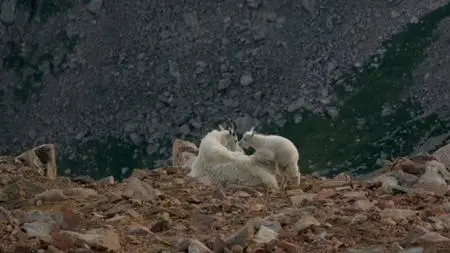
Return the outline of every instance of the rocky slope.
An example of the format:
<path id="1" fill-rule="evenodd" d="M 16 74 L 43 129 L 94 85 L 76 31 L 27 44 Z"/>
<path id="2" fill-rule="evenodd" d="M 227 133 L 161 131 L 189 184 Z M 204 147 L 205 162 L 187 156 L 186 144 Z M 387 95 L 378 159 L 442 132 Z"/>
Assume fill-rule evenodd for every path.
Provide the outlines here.
<path id="1" fill-rule="evenodd" d="M 450 247 L 450 199 L 449 182 L 450 146 L 443 147 L 434 155 L 397 159 L 385 167 L 379 175 L 368 181 L 358 181 L 342 174 L 332 179 L 305 176 L 301 187 L 280 192 L 268 192 L 258 187 L 232 186 L 225 188 L 218 188 L 205 179 L 188 180 L 184 169 L 171 167 L 153 171 L 145 170 L 135 170 L 132 177 L 120 183 L 109 177 L 96 181 L 87 177 L 69 178 L 56 176 L 56 165 L 52 163 L 54 156 L 52 145 L 39 147 L 18 157 L 2 157 L 0 164 L 0 252 L 167 252 L 205 253 L 210 252 L 259 252 L 297 253 L 304 252 L 362 252 L 366 253 L 387 252 L 401 253 L 410 252 L 447 252 Z"/>
<path id="2" fill-rule="evenodd" d="M 0 126 L 0 138 L 8 145 L 2 145 L 0 149 L 18 151 L 22 148 L 47 142 L 56 142 L 60 155 L 73 160 L 83 159 L 69 144 L 75 142 L 85 143 L 91 140 L 103 140 L 110 136 L 128 141 L 138 148 L 144 148 L 149 155 L 167 154 L 167 147 L 160 141 L 178 136 L 200 137 L 202 131 L 225 117 L 235 118 L 242 129 L 252 124 L 285 123 L 284 113 L 291 112 L 296 120 L 300 121 L 304 112 L 334 116 L 339 112 L 339 104 L 333 91 L 332 80 L 353 68 L 358 69 L 368 57 L 378 50 L 381 42 L 402 29 L 409 22 L 416 22 L 418 18 L 446 3 L 446 0 L 374 1 L 315 1 L 311 0 L 291 1 L 234 0 L 217 2 L 191 1 L 180 3 L 176 1 L 141 1 L 125 2 L 116 0 L 60 1 L 56 6 L 52 1 L 42 0 L 28 1 L 2 0 L 0 8 Z"/>

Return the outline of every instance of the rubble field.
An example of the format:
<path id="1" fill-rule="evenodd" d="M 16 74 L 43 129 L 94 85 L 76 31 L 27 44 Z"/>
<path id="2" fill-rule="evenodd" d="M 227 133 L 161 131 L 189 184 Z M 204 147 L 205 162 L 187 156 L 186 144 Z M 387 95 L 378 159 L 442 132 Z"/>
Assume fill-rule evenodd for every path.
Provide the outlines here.
<path id="1" fill-rule="evenodd" d="M 433 154 L 399 158 L 387 163 L 383 169 L 369 180 L 362 181 L 354 180 L 350 175 L 340 174 L 332 179 L 303 175 L 301 185 L 278 191 L 267 190 L 263 187 L 229 186 L 225 188 L 219 187 L 204 178 L 194 180 L 186 177 L 188 170 L 180 167 L 168 167 L 155 170 L 134 169 L 132 177 L 117 183 L 112 176 L 97 181 L 87 176 L 72 178 L 56 176 L 55 150 L 53 144 L 45 144 L 17 156 L 0 156 L 0 252 L 77 252 L 138 252 L 238 253 L 242 252 L 255 253 L 274 252 L 278 253 L 325 252 L 369 253 L 388 252 L 400 253 L 433 252 L 450 252 L 450 193 L 448 184 L 450 180 L 449 163 L 450 145 L 445 146 Z"/>

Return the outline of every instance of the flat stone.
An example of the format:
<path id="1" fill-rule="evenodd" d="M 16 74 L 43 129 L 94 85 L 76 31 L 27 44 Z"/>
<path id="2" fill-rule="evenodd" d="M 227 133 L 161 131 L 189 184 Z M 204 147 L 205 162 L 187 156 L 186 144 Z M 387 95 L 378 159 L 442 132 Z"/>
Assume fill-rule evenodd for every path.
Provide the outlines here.
<path id="1" fill-rule="evenodd" d="M 249 73 L 242 75 L 240 79 L 240 84 L 243 86 L 247 86 L 253 83 L 254 80 L 253 79 L 252 75 Z"/>
<path id="2" fill-rule="evenodd" d="M 98 184 L 101 185 L 112 185 L 116 182 L 115 181 L 113 176 L 109 176 L 104 178 L 103 178 L 97 181 Z"/>
<path id="3" fill-rule="evenodd" d="M 111 230 L 107 229 L 92 229 L 85 233 L 81 233 L 70 231 L 61 231 L 61 233 L 75 238 L 84 242 L 90 246 L 96 248 L 108 250 L 114 252 L 118 252 L 121 248 L 119 235 L 115 232 Z"/>
<path id="4" fill-rule="evenodd" d="M 361 199 L 366 198 L 367 193 L 363 191 L 351 191 L 353 192 L 348 192 L 343 195 L 344 198 Z"/>
<path id="5" fill-rule="evenodd" d="M 93 196 L 97 196 L 98 194 L 98 192 L 93 189 L 86 188 L 80 187 L 75 187 L 77 188 L 73 188 L 65 190 L 64 189 L 64 194 L 71 197 L 79 199 L 84 199 Z"/>
<path id="6" fill-rule="evenodd" d="M 49 223 L 37 221 L 32 222 L 23 224 L 23 228 L 27 234 L 29 236 L 33 236 L 41 238 L 49 237 L 51 233 L 54 223 Z"/>
<path id="7" fill-rule="evenodd" d="M 255 230 L 258 230 L 263 226 L 272 230 L 273 231 L 277 233 L 279 233 L 282 228 L 282 227 L 279 221 L 277 220 L 271 220 L 270 217 L 263 219 L 262 219 L 258 217 L 253 220 L 253 225 Z"/>
<path id="8" fill-rule="evenodd" d="M 229 237 L 226 241 L 227 246 L 238 245 L 245 247 L 248 240 L 249 240 L 254 236 L 255 232 L 253 222 L 249 222 L 238 231 Z"/>
<path id="9" fill-rule="evenodd" d="M 132 226 L 128 229 L 127 234 L 128 234 L 140 236 L 145 236 L 153 233 L 147 228 L 142 226 Z"/>
<path id="10" fill-rule="evenodd" d="M 53 189 L 46 191 L 36 195 L 35 198 L 37 200 L 52 202 L 61 201 L 68 199 L 68 198 L 63 192 L 63 190 L 59 189 Z"/>
<path id="11" fill-rule="evenodd" d="M 321 189 L 323 190 L 319 191 L 315 197 L 317 198 L 315 199 L 324 200 L 329 199 L 336 195 L 338 193 L 332 189 Z"/>
<path id="12" fill-rule="evenodd" d="M 261 226 L 261 227 L 257 233 L 256 232 L 255 239 L 254 237 L 255 242 L 263 244 L 271 241 L 277 239 L 278 235 L 278 233 L 265 226 Z"/>
<path id="13" fill-rule="evenodd" d="M 450 144 L 448 144 L 440 148 L 433 153 L 433 155 L 436 155 L 441 162 L 447 167 L 445 168 L 450 168 Z"/>
<path id="14" fill-rule="evenodd" d="M 372 208 L 374 205 L 371 201 L 367 200 L 366 200 L 360 199 L 362 200 L 356 200 L 354 204 L 357 209 L 358 207 L 358 209 L 366 211 Z"/>
<path id="15" fill-rule="evenodd" d="M 134 177 L 132 177 L 128 179 L 128 180 L 126 188 L 123 194 L 126 197 L 132 199 L 136 199 L 146 201 L 152 201 L 156 199 L 157 197 L 161 195 L 161 193 L 160 192 L 149 185 Z"/>
<path id="16" fill-rule="evenodd" d="M 419 212 L 407 209 L 398 209 L 386 208 L 380 213 L 382 218 L 391 218 L 395 220 L 407 219 L 417 214 Z"/>
<path id="17" fill-rule="evenodd" d="M 436 243 L 441 242 L 446 242 L 450 241 L 450 239 L 436 232 L 428 232 L 423 235 L 419 237 L 420 240 L 426 242 Z"/>
<path id="18" fill-rule="evenodd" d="M 212 250 L 211 250 L 206 246 L 202 243 L 200 241 L 196 240 L 192 239 L 194 240 L 190 240 L 190 244 L 188 247 L 188 253 L 212 253 Z"/>
<path id="19" fill-rule="evenodd" d="M 316 218 L 309 214 L 306 214 L 298 220 L 294 227 L 297 232 L 300 232 L 307 229 L 312 226 L 320 226 L 321 224 Z"/>
<path id="20" fill-rule="evenodd" d="M 427 162 L 426 164 L 425 173 L 421 175 L 417 181 L 413 186 L 413 188 L 429 191 L 441 194 L 443 194 L 448 191 L 448 187 L 446 181 L 439 173 L 439 168 L 437 167 L 431 166 L 435 164 L 433 163 L 439 163 L 435 161 L 431 162 Z"/>

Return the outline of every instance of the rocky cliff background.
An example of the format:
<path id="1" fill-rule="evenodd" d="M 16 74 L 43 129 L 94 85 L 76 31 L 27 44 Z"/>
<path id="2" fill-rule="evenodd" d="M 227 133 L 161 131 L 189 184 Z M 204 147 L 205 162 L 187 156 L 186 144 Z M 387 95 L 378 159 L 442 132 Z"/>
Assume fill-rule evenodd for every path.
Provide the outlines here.
<path id="1" fill-rule="evenodd" d="M 332 119 L 338 116 L 342 103 L 336 95 L 336 88 L 352 89 L 348 83 L 335 82 L 344 74 L 359 71 L 370 56 L 383 52 L 381 42 L 448 2 L 443 0 L 323 1 L 315 0 L 279 1 L 245 0 L 201 1 L 197 0 L 175 1 L 62 0 L 57 2 L 46 0 L 0 0 L 0 152 L 14 152 L 50 141 L 58 146 L 58 158 L 73 162 L 90 160 L 89 156 L 76 149 L 82 144 L 92 147 L 101 143 L 107 148 L 119 146 L 115 152 L 118 156 L 146 156 L 150 159 L 167 159 L 170 155 L 168 143 L 175 137 L 198 140 L 202 133 L 226 118 L 235 119 L 241 131 L 252 125 L 283 127 L 290 118 L 297 123 L 302 122 L 306 114 L 320 115 Z M 441 22 L 435 35 L 444 34 L 428 50 L 429 56 L 415 72 L 414 81 L 402 96 L 415 98 L 425 109 L 424 114 L 438 111 L 442 117 L 449 117 L 447 70 L 449 56 L 447 34 L 450 25 L 448 18 Z M 97 156 L 89 166 L 91 170 L 108 170 L 107 157 Z"/>

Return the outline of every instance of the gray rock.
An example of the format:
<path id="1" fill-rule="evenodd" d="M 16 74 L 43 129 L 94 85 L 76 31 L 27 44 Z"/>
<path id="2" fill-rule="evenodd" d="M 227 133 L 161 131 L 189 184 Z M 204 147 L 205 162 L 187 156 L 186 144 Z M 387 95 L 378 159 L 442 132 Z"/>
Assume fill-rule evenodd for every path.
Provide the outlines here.
<path id="1" fill-rule="evenodd" d="M 191 131 L 191 130 L 189 125 L 187 124 L 185 124 L 181 126 L 179 130 L 180 133 L 184 135 L 186 135 L 192 132 Z"/>
<path id="2" fill-rule="evenodd" d="M 255 42 L 257 42 L 265 39 L 266 37 L 266 33 L 264 29 L 262 28 L 258 28 L 253 31 L 253 38 Z"/>
<path id="3" fill-rule="evenodd" d="M 389 208 L 385 208 L 380 214 L 382 218 L 391 218 L 394 220 L 408 219 L 408 218 L 418 214 L 420 212 L 408 209 L 401 209 Z"/>
<path id="4" fill-rule="evenodd" d="M 98 180 L 97 183 L 101 185 L 112 185 L 116 182 L 115 181 L 113 176 L 109 176 Z"/>
<path id="5" fill-rule="evenodd" d="M 439 168 L 432 165 L 440 163 L 438 162 L 432 161 L 434 162 L 427 162 L 426 165 L 426 169 L 424 174 L 422 174 L 415 184 L 414 183 L 413 188 L 440 193 L 445 193 L 448 189 L 448 187 L 446 181 L 439 173 Z"/>
<path id="6" fill-rule="evenodd" d="M 33 221 L 35 222 L 27 223 L 23 224 L 23 228 L 29 237 L 37 237 L 41 239 L 45 239 L 49 240 L 51 238 L 51 234 L 53 226 L 54 226 L 55 222 L 51 222 Z"/>
<path id="7" fill-rule="evenodd" d="M 87 9 L 92 12 L 98 14 L 100 14 L 101 8 L 102 8 L 103 0 L 91 0 L 87 6 Z"/>
<path id="8" fill-rule="evenodd" d="M 114 252 L 118 252 L 121 248 L 120 242 L 120 238 L 118 234 L 112 230 L 99 228 L 100 229 L 92 229 L 83 234 L 78 232 L 70 231 L 61 231 L 61 233 L 73 238 L 74 239 L 79 240 L 94 248 L 97 248 L 102 250 L 106 249 L 106 250 Z"/>
<path id="9" fill-rule="evenodd" d="M 411 186 L 418 180 L 418 177 L 415 175 L 411 174 L 401 171 L 394 171 L 388 174 L 396 178 L 399 184 L 402 185 L 410 187 Z"/>
<path id="10" fill-rule="evenodd" d="M 4 24 L 9 25 L 13 24 L 15 22 L 16 14 L 16 8 L 17 0 L 3 0 L 2 4 L 0 6 L 0 22 L 1 20 Z"/>
<path id="11" fill-rule="evenodd" d="M 314 4 L 315 0 L 302 0 L 300 1 L 302 5 L 310 14 L 311 15 L 313 16 L 314 14 Z"/>
<path id="12" fill-rule="evenodd" d="M 254 80 L 251 74 L 249 73 L 245 73 L 247 74 L 243 74 L 240 79 L 240 84 L 243 86 L 247 86 L 253 83 Z"/>
<path id="13" fill-rule="evenodd" d="M 224 78 L 220 80 L 219 81 L 217 85 L 217 89 L 220 90 L 224 90 L 228 88 L 231 84 L 231 80 L 228 78 Z"/>
<path id="14" fill-rule="evenodd" d="M 35 211 L 30 211 L 26 213 L 23 214 L 23 217 L 20 218 L 22 222 L 31 222 L 35 221 L 44 222 L 50 223 L 54 221 L 54 215 L 46 213 L 44 213 L 40 211 L 34 210 Z"/>
<path id="15" fill-rule="evenodd" d="M 129 135 L 130 139 L 135 146 L 139 146 L 144 142 L 144 138 L 140 135 L 137 133 L 130 133 Z"/>
<path id="16" fill-rule="evenodd" d="M 128 179 L 128 180 L 126 188 L 123 194 L 126 197 L 132 199 L 137 199 L 146 201 L 150 201 L 154 200 L 159 196 L 162 194 L 156 189 L 136 178 L 132 177 Z"/>
<path id="17" fill-rule="evenodd" d="M 87 188 L 79 187 L 74 187 L 76 188 L 67 189 L 62 192 L 67 196 L 69 196 L 78 199 L 83 199 L 88 198 L 92 196 L 97 196 L 98 194 L 98 192 L 96 190 Z"/>
<path id="18" fill-rule="evenodd" d="M 450 144 L 448 144 L 440 148 L 433 153 L 433 155 L 436 155 L 443 164 L 448 168 L 450 168 Z"/>
<path id="19" fill-rule="evenodd" d="M 273 22 L 276 21 L 277 17 L 277 13 L 273 12 L 268 12 L 265 16 L 267 21 Z"/>
<path id="20" fill-rule="evenodd" d="M 62 201 L 67 199 L 67 197 L 63 192 L 63 190 L 59 189 L 52 189 L 47 191 L 46 191 L 36 195 L 35 198 L 36 200 L 52 202 L 58 201 Z"/>
<path id="21" fill-rule="evenodd" d="M 327 107 L 327 109 L 326 110 L 328 115 L 333 119 L 337 118 L 339 115 L 339 110 L 335 107 Z"/>
<path id="22" fill-rule="evenodd" d="M 203 61 L 197 61 L 196 66 L 196 68 L 195 73 L 198 74 L 202 74 L 205 70 L 208 65 L 208 64 Z"/>
<path id="23" fill-rule="evenodd" d="M 259 230 L 256 234 L 254 240 L 258 243 L 262 243 L 260 244 L 267 243 L 268 243 L 273 240 L 277 239 L 278 235 L 278 233 L 265 226 L 261 226 Z"/>
<path id="24" fill-rule="evenodd" d="M 139 236 L 144 236 L 152 234 L 152 233 L 148 228 L 141 226 L 132 226 L 134 227 L 130 227 L 126 233 L 127 234 L 129 234 Z"/>
<path id="25" fill-rule="evenodd" d="M 300 232 L 312 226 L 320 226 L 321 224 L 316 218 L 309 214 L 304 214 L 297 222 L 294 227 L 295 227 L 295 231 Z"/>
<path id="26" fill-rule="evenodd" d="M 303 120 L 303 116 L 300 114 L 298 113 L 294 115 L 294 123 L 299 124 L 297 123 L 301 123 Z"/>
<path id="27" fill-rule="evenodd" d="M 271 217 L 267 217 L 264 219 L 262 219 L 258 217 L 253 220 L 254 229 L 257 230 L 258 230 L 263 226 L 267 227 L 268 228 L 277 233 L 278 233 L 281 231 L 282 227 L 279 221 L 275 220 L 272 220 Z"/>
<path id="28" fill-rule="evenodd" d="M 248 0 L 246 1 L 248 6 L 251 8 L 256 9 L 262 6 L 262 0 Z"/>
<path id="29" fill-rule="evenodd" d="M 79 141 L 80 141 L 87 135 L 88 131 L 82 131 L 78 133 L 75 137 L 76 140 Z"/>
<path id="30" fill-rule="evenodd" d="M 400 186 L 398 180 L 394 177 L 390 175 L 386 175 L 386 174 L 377 177 L 373 179 L 373 181 L 382 183 L 382 187 L 384 191 L 391 194 L 391 193 L 395 192 L 395 191 L 404 193 L 408 193 L 412 191 L 410 188 L 402 186 Z"/>
<path id="31" fill-rule="evenodd" d="M 136 122 L 128 122 L 126 123 L 125 123 L 124 127 L 124 131 L 127 133 L 136 132 L 139 126 L 140 125 Z"/>
<path id="32" fill-rule="evenodd" d="M 257 101 L 261 101 L 263 93 L 261 91 L 257 91 L 256 93 L 255 91 L 254 97 Z"/>
<path id="33" fill-rule="evenodd" d="M 302 108 L 306 103 L 306 101 L 304 97 L 299 97 L 290 104 L 287 109 L 288 112 L 293 112 L 298 110 Z"/>

